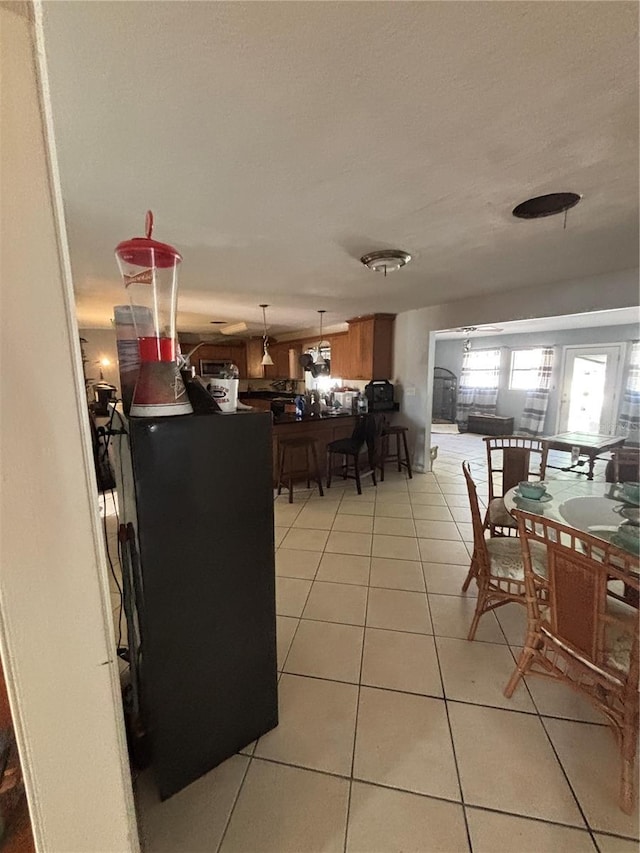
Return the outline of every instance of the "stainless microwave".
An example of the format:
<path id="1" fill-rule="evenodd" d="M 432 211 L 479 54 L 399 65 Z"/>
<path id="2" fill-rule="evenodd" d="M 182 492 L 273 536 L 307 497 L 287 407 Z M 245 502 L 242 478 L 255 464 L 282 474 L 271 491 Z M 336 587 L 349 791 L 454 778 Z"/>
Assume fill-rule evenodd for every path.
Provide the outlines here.
<path id="1" fill-rule="evenodd" d="M 200 359 L 199 363 L 200 369 L 200 374 L 203 376 L 219 376 L 224 368 L 231 363 L 231 359 L 225 360 L 216 360 Z"/>

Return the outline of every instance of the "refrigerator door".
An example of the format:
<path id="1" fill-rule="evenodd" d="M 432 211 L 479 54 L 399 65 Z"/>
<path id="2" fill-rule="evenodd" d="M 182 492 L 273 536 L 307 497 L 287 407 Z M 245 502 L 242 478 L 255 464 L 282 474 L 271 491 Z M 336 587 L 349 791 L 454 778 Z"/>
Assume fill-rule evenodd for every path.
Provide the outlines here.
<path id="1" fill-rule="evenodd" d="M 153 766 L 162 799 L 172 795 L 278 724 L 276 654 L 271 421 L 269 413 L 253 413 L 129 420 L 137 505 L 138 531 L 145 595 L 144 632 L 142 646 L 143 693 L 151 732 Z"/>

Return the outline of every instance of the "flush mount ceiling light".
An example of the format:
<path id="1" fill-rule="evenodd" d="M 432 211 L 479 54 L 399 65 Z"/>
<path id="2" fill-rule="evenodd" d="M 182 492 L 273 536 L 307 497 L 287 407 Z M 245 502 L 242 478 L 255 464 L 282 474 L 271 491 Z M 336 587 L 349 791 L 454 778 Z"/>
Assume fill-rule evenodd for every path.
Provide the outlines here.
<path id="1" fill-rule="evenodd" d="M 323 314 L 327 312 L 323 309 L 319 309 L 317 312 L 320 316 L 320 338 L 318 346 L 318 350 L 317 355 L 314 361 L 315 364 L 321 366 L 326 364 L 325 359 L 322 357 L 321 352 L 323 329 Z"/>
<path id="2" fill-rule="evenodd" d="M 572 192 L 565 192 L 561 193 L 552 193 L 528 199 L 515 207 L 512 212 L 514 217 L 525 219 L 536 219 L 554 215 L 564 213 L 576 205 L 581 200 L 581 196 Z"/>
<path id="3" fill-rule="evenodd" d="M 266 318 L 266 308 L 269 307 L 268 304 L 260 304 L 263 314 L 263 331 L 264 329 L 263 338 L 263 357 L 261 361 L 261 366 L 273 366 L 274 364 L 268 350 L 268 340 Z"/>
<path id="4" fill-rule="evenodd" d="M 363 255 L 360 259 L 361 263 L 374 272 L 383 272 L 385 276 L 390 272 L 397 271 L 411 261 L 411 255 L 404 251 L 392 249 L 372 252 Z"/>

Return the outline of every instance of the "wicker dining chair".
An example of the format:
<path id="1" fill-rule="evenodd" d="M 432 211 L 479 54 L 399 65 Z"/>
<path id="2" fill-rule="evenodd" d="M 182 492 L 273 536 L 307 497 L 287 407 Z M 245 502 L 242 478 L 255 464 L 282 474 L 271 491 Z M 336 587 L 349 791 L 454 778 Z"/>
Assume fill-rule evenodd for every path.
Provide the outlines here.
<path id="1" fill-rule="evenodd" d="M 524 571 L 520 541 L 515 537 L 498 537 L 486 539 L 478 501 L 476 487 L 471 475 L 469 463 L 465 461 L 462 466 L 467 485 L 472 519 L 474 542 L 474 550 L 468 574 L 463 586 L 463 592 L 467 589 L 472 579 L 477 579 L 478 591 L 476 608 L 468 636 L 468 640 L 473 640 L 481 617 L 487 612 L 514 601 L 525 606 Z M 544 571 L 544 551 L 540 548 L 536 555 L 539 570 Z"/>
<path id="2" fill-rule="evenodd" d="M 517 535 L 517 524 L 506 508 L 503 495 L 521 481 L 532 479 L 544 479 L 546 469 L 548 449 L 546 443 L 539 439 L 516 436 L 493 437 L 483 438 L 486 445 L 488 469 L 488 506 L 483 525 L 489 529 L 491 536 Z"/>
<path id="3" fill-rule="evenodd" d="M 504 691 L 505 697 L 511 697 L 523 675 L 536 674 L 562 682 L 583 695 L 606 717 L 614 732 L 621 751 L 620 808 L 627 813 L 631 812 L 634 802 L 634 767 L 638 734 L 638 639 L 639 633 L 638 610 L 608 596 L 607 585 L 612 577 L 640 590 L 638 558 L 600 539 L 540 516 L 516 511 L 524 562 L 528 626 L 526 640 L 515 669 Z M 540 574 L 532 555 L 539 547 L 545 547 L 547 554 L 547 574 Z"/>
<path id="4" fill-rule="evenodd" d="M 613 451 L 611 460 L 607 463 L 605 471 L 605 478 L 606 482 L 616 483 L 629 482 L 640 482 L 640 448 L 634 447 L 622 447 Z"/>

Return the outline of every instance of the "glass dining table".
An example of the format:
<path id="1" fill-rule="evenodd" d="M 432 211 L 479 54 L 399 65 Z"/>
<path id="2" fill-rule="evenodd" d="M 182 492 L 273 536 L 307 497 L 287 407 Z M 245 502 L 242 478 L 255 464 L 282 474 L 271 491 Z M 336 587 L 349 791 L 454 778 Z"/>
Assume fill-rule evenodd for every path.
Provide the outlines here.
<path id="1" fill-rule="evenodd" d="M 548 480 L 546 494 L 541 501 L 522 498 L 519 494 L 517 486 L 509 490 L 504 497 L 505 505 L 510 514 L 517 508 L 530 513 L 538 514 L 606 541 L 612 541 L 619 547 L 632 553 L 639 553 L 614 538 L 618 527 L 628 519 L 623 510 L 632 510 L 636 505 L 621 496 L 620 487 L 616 484 L 594 481 Z"/>
<path id="2" fill-rule="evenodd" d="M 547 491 L 543 501 L 528 500 L 519 496 L 517 486 L 509 490 L 504 496 L 505 506 L 510 513 L 517 509 L 530 513 L 541 515 L 567 526 L 607 541 L 611 541 L 620 548 L 638 556 L 638 550 L 634 550 L 616 538 L 617 529 L 627 518 L 623 510 L 632 510 L 636 506 L 621 496 L 620 487 L 616 484 L 595 481 L 549 480 L 547 486 Z M 638 597 L 633 589 L 626 587 L 624 600 L 638 608 Z M 640 575 L 640 561 L 637 571 Z"/>

